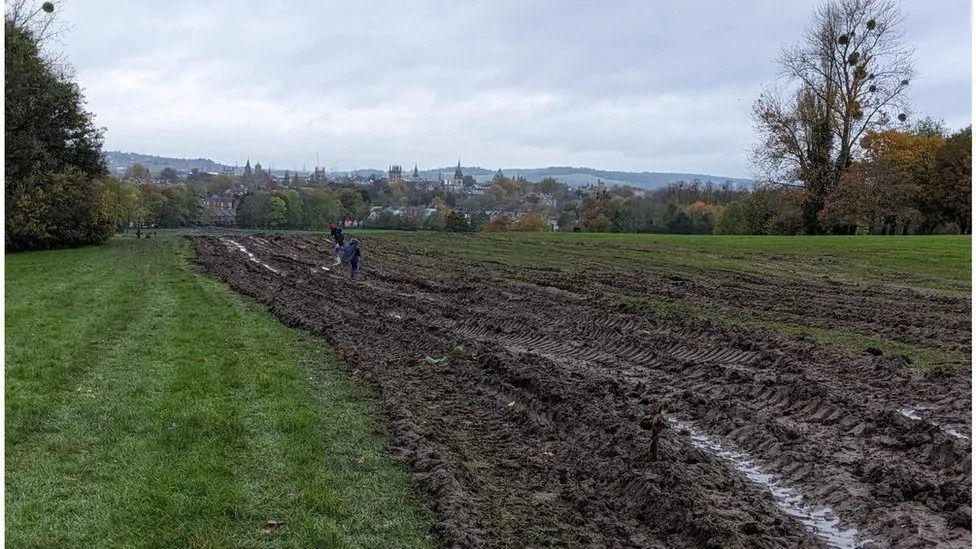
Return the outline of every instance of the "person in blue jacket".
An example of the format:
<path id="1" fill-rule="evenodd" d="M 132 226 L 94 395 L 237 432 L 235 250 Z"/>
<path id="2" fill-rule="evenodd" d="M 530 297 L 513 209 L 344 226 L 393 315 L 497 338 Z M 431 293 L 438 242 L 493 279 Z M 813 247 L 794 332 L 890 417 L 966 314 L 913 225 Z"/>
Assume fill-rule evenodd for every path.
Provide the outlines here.
<path id="1" fill-rule="evenodd" d="M 352 279 L 356 278 L 359 271 L 359 264 L 361 256 L 361 253 L 358 239 L 352 238 L 349 242 L 348 246 L 346 246 L 343 254 L 342 261 L 350 263 L 351 271 L 350 276 Z"/>

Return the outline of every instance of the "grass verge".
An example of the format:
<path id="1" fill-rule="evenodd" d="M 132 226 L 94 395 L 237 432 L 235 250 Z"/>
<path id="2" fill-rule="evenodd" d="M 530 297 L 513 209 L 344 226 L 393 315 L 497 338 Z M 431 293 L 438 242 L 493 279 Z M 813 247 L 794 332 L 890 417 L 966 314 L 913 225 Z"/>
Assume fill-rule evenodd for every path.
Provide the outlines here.
<path id="1" fill-rule="evenodd" d="M 375 435 L 369 396 L 343 374 L 331 349 L 319 340 L 281 325 L 261 308 L 238 297 L 187 265 L 188 244 L 178 237 L 147 240 L 117 239 L 101 247 L 6 255 L 6 542 L 8 546 L 430 546 L 431 512 L 415 492 L 404 467 L 388 457 L 384 443 Z"/>

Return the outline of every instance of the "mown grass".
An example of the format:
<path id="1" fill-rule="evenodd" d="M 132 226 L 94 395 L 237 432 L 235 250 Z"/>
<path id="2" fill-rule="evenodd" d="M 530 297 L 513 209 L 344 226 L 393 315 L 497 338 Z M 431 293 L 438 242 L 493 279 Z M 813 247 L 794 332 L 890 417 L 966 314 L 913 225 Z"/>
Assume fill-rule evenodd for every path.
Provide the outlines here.
<path id="1" fill-rule="evenodd" d="M 414 489 L 404 466 L 390 459 L 382 440 L 376 435 L 369 395 L 343 374 L 332 351 L 321 341 L 283 326 L 264 311 L 196 272 L 187 262 L 188 246 L 181 238 L 118 239 L 100 247 L 6 255 L 6 497 L 6 544 L 14 547 L 89 546 L 389 546 L 422 547 L 434 544 L 429 532 L 433 516 Z"/>

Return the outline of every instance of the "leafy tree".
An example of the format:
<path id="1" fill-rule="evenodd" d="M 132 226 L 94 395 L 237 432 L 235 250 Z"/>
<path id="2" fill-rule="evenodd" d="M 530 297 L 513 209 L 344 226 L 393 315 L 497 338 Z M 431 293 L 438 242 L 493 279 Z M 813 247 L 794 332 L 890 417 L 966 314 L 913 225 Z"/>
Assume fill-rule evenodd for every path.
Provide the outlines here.
<path id="1" fill-rule="evenodd" d="M 510 230 L 515 220 L 511 216 L 501 215 L 488 221 L 484 226 L 484 230 L 489 232 Z"/>
<path id="2" fill-rule="evenodd" d="M 914 72 L 911 51 L 903 45 L 902 20 L 897 4 L 892 0 L 831 0 L 815 9 L 812 23 L 803 42 L 784 51 L 779 62 L 792 90 L 784 98 L 775 91 L 763 93 L 755 105 L 753 115 L 762 138 L 755 152 L 756 163 L 775 181 L 786 184 L 801 182 L 806 191 L 803 212 L 805 230 L 809 233 L 822 232 L 820 213 L 829 194 L 856 157 L 860 140 L 867 132 L 880 130 L 891 124 L 890 116 L 897 112 L 902 120 L 906 111 L 905 94 Z"/>
<path id="3" fill-rule="evenodd" d="M 271 196 L 268 202 L 268 216 L 267 214 L 268 226 L 275 228 L 283 227 L 287 221 L 287 206 L 285 200 L 279 196 Z"/>
<path id="4" fill-rule="evenodd" d="M 286 206 L 286 218 L 285 225 L 290 228 L 297 229 L 303 228 L 305 220 L 302 202 L 298 192 L 293 189 L 287 189 L 277 195 L 284 199 Z"/>
<path id="5" fill-rule="evenodd" d="M 164 167 L 160 174 L 160 179 L 170 183 L 174 183 L 179 180 L 178 173 L 173 168 L 169 167 Z"/>
<path id="6" fill-rule="evenodd" d="M 936 155 L 935 164 L 925 198 L 925 206 L 931 216 L 946 222 L 954 223 L 962 234 L 971 234 L 972 218 L 971 208 L 972 186 L 971 158 L 972 154 L 972 127 L 970 126 L 947 138 L 943 147 Z"/>
<path id="7" fill-rule="evenodd" d="M 357 190 L 353 188 L 344 188 L 339 191 L 337 197 L 341 207 L 341 214 L 345 217 L 355 219 L 360 219 L 366 216 L 368 212 L 368 207 L 361 193 Z"/>
<path id="8" fill-rule="evenodd" d="M 7 251 L 81 245 L 103 241 L 112 233 L 104 228 L 111 225 L 111 201 L 100 180 L 107 173 L 101 153 L 102 131 L 94 126 L 91 115 L 84 110 L 84 100 L 77 85 L 68 78 L 67 71 L 42 55 L 40 45 L 49 21 L 29 27 L 31 17 L 19 15 L 16 4 L 5 16 L 5 143 L 6 247 Z"/>
<path id="9" fill-rule="evenodd" d="M 326 228 L 329 222 L 333 222 L 339 219 L 341 206 L 337 200 L 329 193 L 320 189 L 313 189 L 303 196 L 303 208 L 305 215 L 305 224 L 307 228 L 320 229 Z"/>
<path id="10" fill-rule="evenodd" d="M 844 175 L 838 185 L 830 194 L 821 218 L 826 221 L 841 222 L 862 226 L 869 232 L 875 231 L 905 233 L 922 222 L 921 201 L 924 184 L 930 180 L 935 172 L 938 152 L 943 146 L 945 140 L 939 135 L 930 133 L 925 137 L 902 131 L 888 130 L 870 133 L 862 140 L 862 146 L 865 150 L 865 158 L 851 167 Z"/>
<path id="11" fill-rule="evenodd" d="M 776 213 L 776 204 L 775 191 L 768 189 L 764 189 L 760 188 L 751 193 L 744 203 L 743 210 L 745 225 L 745 234 L 759 235 L 770 234 L 772 227 L 772 221 Z"/>
<path id="12" fill-rule="evenodd" d="M 536 186 L 536 191 L 541 193 L 550 194 L 554 194 L 562 189 L 563 185 L 555 179 L 551 177 L 546 177 L 539 182 Z"/>
<path id="13" fill-rule="evenodd" d="M 512 228 L 516 230 L 525 231 L 533 231 L 540 232 L 549 230 L 549 226 L 546 220 L 537 212 L 527 212 L 513 224 Z"/>
<path id="14" fill-rule="evenodd" d="M 44 249 L 69 246 L 78 246 L 103 241 L 111 236 L 117 227 L 113 209 L 113 196 L 102 180 L 92 179 L 79 168 L 70 167 L 52 174 L 35 173 L 22 182 L 27 189 L 7 201 L 6 239 L 8 249 L 14 250 L 31 249 Z"/>
<path id="15" fill-rule="evenodd" d="M 732 235 L 735 234 L 746 234 L 748 230 L 747 225 L 744 208 L 740 202 L 732 202 L 725 207 L 716 224 L 715 229 L 716 234 Z"/>
<path id="16" fill-rule="evenodd" d="M 137 162 L 135 162 L 127 168 L 124 174 L 124 179 L 140 183 L 151 182 L 151 174 L 149 168 Z"/>
<path id="17" fill-rule="evenodd" d="M 444 230 L 452 232 L 468 232 L 472 229 L 464 215 L 454 211 L 450 211 L 446 216 Z"/>

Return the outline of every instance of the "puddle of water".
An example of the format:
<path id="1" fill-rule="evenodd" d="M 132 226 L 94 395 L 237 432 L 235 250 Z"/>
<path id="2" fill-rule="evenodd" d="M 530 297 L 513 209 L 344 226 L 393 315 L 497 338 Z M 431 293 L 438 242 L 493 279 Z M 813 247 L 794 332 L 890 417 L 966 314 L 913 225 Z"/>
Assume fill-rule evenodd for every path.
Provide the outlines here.
<path id="1" fill-rule="evenodd" d="M 231 239 L 227 239 L 226 241 L 236 247 L 240 251 L 246 254 L 250 261 L 257 263 L 263 266 L 273 272 L 277 274 L 282 274 L 278 270 L 265 263 L 261 262 L 258 258 L 243 245 Z"/>
<path id="2" fill-rule="evenodd" d="M 840 525 L 840 521 L 829 507 L 813 506 L 804 502 L 801 494 L 788 486 L 778 477 L 765 471 L 746 454 L 737 450 L 726 442 L 702 432 L 689 422 L 668 418 L 669 423 L 674 427 L 688 432 L 693 445 L 731 463 L 734 469 L 751 481 L 764 487 L 772 494 L 774 503 L 786 513 L 796 518 L 810 531 L 830 547 L 845 548 L 858 548 L 874 541 L 870 539 L 862 539 L 857 529 L 843 529 Z"/>
<path id="3" fill-rule="evenodd" d="M 915 420 L 920 420 L 922 419 L 920 415 L 918 415 L 917 410 L 910 408 L 902 408 L 897 411 L 904 416 L 910 419 Z"/>
<path id="4" fill-rule="evenodd" d="M 936 426 L 949 435 L 955 438 L 966 440 L 970 440 L 969 436 L 951 427 L 941 424 L 930 419 L 928 422 Z M 919 409 L 915 408 L 906 407 L 898 409 L 898 412 L 907 418 L 914 420 L 924 420 L 918 413 Z"/>

